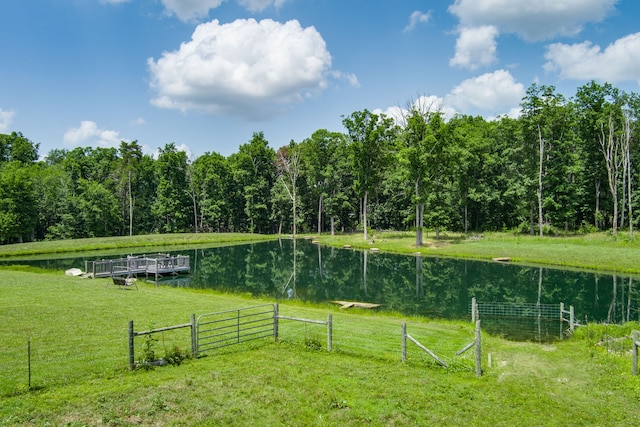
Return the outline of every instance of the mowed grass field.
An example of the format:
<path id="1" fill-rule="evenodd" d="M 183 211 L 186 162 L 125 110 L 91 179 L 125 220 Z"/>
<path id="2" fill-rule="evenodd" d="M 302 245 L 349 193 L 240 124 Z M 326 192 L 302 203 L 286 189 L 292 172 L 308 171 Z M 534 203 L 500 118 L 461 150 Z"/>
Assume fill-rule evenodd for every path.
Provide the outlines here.
<path id="1" fill-rule="evenodd" d="M 541 237 L 508 233 L 486 233 L 468 236 L 457 233 L 443 232 L 440 239 L 435 239 L 432 232 L 425 235 L 423 247 L 415 247 L 415 233 L 407 232 L 373 232 L 368 241 L 363 240 L 363 233 L 331 236 L 324 234 L 315 238 L 322 244 L 337 246 L 349 245 L 354 248 L 370 249 L 374 247 L 386 252 L 413 254 L 418 252 L 424 256 L 438 256 L 484 260 L 490 260 L 494 258 L 509 258 L 513 263 L 542 265 L 554 267 L 585 269 L 604 272 L 611 272 L 640 275 L 640 238 L 629 239 L 628 235 L 621 232 L 616 238 L 603 232 L 586 235 L 554 236 Z"/>
<path id="2" fill-rule="evenodd" d="M 148 253 L 157 250 L 166 249 L 167 246 L 191 248 L 201 246 L 226 245 L 256 242 L 277 239 L 278 235 L 265 235 L 246 233 L 178 233 L 174 234 L 158 234 L 79 239 L 42 241 L 7 245 L 0 245 L 0 259 L 41 255 L 55 255 L 93 251 L 121 253 L 123 249 L 134 248 L 144 250 Z"/>
<path id="3" fill-rule="evenodd" d="M 604 334 L 627 336 L 637 325 L 579 328 L 577 336 L 552 344 L 516 343 L 483 334 L 483 375 L 477 378 L 473 370 L 473 350 L 457 357 L 454 353 L 473 340 L 474 329 L 471 324 L 339 309 L 330 305 L 312 306 L 301 303 L 281 303 L 279 314 L 318 320 L 333 316 L 333 352 L 327 352 L 325 326 L 280 321 L 280 340 L 266 339 L 225 349 L 196 360 L 185 360 L 181 365 L 129 371 L 127 367 L 127 323 L 133 319 L 136 331 L 186 323 L 191 315 L 241 308 L 274 301 L 139 283 L 139 289 L 120 290 L 105 279 L 90 280 L 64 276 L 63 272 L 24 271 L 0 270 L 0 425 L 107 425 L 112 426 L 135 425 L 339 426 L 360 425 L 484 425 L 501 426 L 524 425 L 640 425 L 640 378 L 631 374 L 631 355 L 626 351 L 611 353 L 598 343 Z M 450 368 L 441 367 L 415 345 L 409 345 L 407 363 L 401 360 L 401 326 L 403 322 L 412 336 L 449 362 Z M 188 331 L 184 329 L 160 334 L 152 345 L 159 356 L 176 345 L 189 350 Z M 136 338 L 136 358 L 140 357 L 145 338 Z M 27 355 L 29 341 L 31 349 L 31 389 Z"/>

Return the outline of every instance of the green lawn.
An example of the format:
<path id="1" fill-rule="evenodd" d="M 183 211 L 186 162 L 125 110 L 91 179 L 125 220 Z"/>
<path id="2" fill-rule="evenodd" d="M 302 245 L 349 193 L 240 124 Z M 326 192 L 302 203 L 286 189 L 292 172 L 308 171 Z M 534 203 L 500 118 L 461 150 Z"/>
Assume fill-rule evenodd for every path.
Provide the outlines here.
<path id="1" fill-rule="evenodd" d="M 131 371 L 127 370 L 127 322 L 134 319 L 136 330 L 186 323 L 190 315 L 240 308 L 272 301 L 140 283 L 139 290 L 119 290 L 106 279 L 78 279 L 55 273 L 3 270 L 0 285 L 0 347 L 0 425 L 239 425 L 404 425 L 640 425 L 640 378 L 631 375 L 631 356 L 627 353 L 608 353 L 598 342 L 605 329 L 595 326 L 579 329 L 579 336 L 550 345 L 511 342 L 483 335 L 483 377 L 475 377 L 471 353 L 455 357 L 455 352 L 473 340 L 473 326 L 463 322 L 440 322 L 360 311 L 345 311 L 332 306 L 312 306 L 299 303 L 282 303 L 280 314 L 324 321 L 331 312 L 334 324 L 334 351 L 326 352 L 326 331 L 323 326 L 281 321 L 279 342 L 267 338 L 249 345 L 233 346 L 208 357 L 185 361 L 182 365 Z M 416 346 L 410 344 L 407 363 L 401 361 L 400 332 L 403 321 L 411 335 L 452 363 L 450 369 L 441 368 Z M 188 332 L 181 330 L 159 334 L 153 348 L 160 354 L 176 345 L 188 348 Z M 627 335 L 637 324 L 607 328 L 609 334 Z M 30 336 L 32 357 L 31 390 L 28 386 L 27 346 Z M 140 356 L 143 338 L 136 338 L 136 357 Z"/>
<path id="2" fill-rule="evenodd" d="M 181 234 L 158 234 L 131 236 L 112 237 L 46 241 L 7 245 L 0 245 L 0 258 L 7 257 L 52 254 L 60 254 L 74 252 L 83 252 L 97 250 L 102 252 L 110 250 L 118 250 L 128 248 L 143 248 L 151 252 L 156 248 L 165 248 L 169 246 L 185 246 L 190 248 L 200 245 L 231 244 L 252 242 L 276 239 L 278 235 L 264 235 L 245 233 L 183 233 Z"/>
<path id="3" fill-rule="evenodd" d="M 365 241 L 362 234 L 329 236 L 324 234 L 316 238 L 323 244 L 338 246 L 349 245 L 355 248 L 369 249 L 375 247 L 387 252 L 412 254 L 418 252 L 426 256 L 439 256 L 487 260 L 505 257 L 516 263 L 545 265 L 552 266 L 634 274 L 640 274 L 640 239 L 629 240 L 624 234 L 617 238 L 601 233 L 582 236 L 543 237 L 502 233 L 485 233 L 481 235 L 467 236 L 454 233 L 443 233 L 440 240 L 435 240 L 432 233 L 428 234 L 424 240 L 424 246 L 415 247 L 415 234 L 407 232 L 378 232 L 373 234 L 372 241 Z"/>

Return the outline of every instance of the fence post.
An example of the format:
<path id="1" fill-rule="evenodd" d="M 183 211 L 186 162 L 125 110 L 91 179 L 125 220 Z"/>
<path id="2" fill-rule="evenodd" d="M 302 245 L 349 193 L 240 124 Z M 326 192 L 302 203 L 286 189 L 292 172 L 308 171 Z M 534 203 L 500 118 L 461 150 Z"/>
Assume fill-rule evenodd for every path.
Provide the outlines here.
<path id="1" fill-rule="evenodd" d="M 278 341 L 279 327 L 279 303 L 275 303 L 274 306 L 274 330 L 273 328 L 274 334 L 274 341 Z"/>
<path id="2" fill-rule="evenodd" d="M 572 334 L 574 331 L 575 322 L 574 313 L 574 308 L 571 304 L 570 306 L 570 314 L 569 312 L 570 317 L 569 322 L 570 320 L 570 330 Z"/>
<path id="3" fill-rule="evenodd" d="M 133 320 L 130 320 L 128 329 L 129 343 L 128 347 L 129 351 L 129 370 L 133 370 L 135 365 L 134 344 L 134 324 Z"/>
<path id="4" fill-rule="evenodd" d="M 237 310 L 237 318 L 236 329 L 237 339 L 237 343 L 240 344 L 241 330 L 241 315 L 240 310 Z"/>
<path id="5" fill-rule="evenodd" d="M 332 313 L 328 314 L 327 325 L 327 349 L 330 353 L 332 350 Z"/>
<path id="6" fill-rule="evenodd" d="M 28 355 L 28 387 L 30 391 L 32 386 L 31 381 L 31 336 L 29 336 L 28 339 L 28 347 L 27 351 Z"/>
<path id="7" fill-rule="evenodd" d="M 476 376 L 480 377 L 482 375 L 481 360 L 482 353 L 481 350 L 481 320 L 478 319 L 476 322 L 475 339 L 475 354 L 476 372 Z"/>
<path id="8" fill-rule="evenodd" d="M 406 337 L 406 323 L 403 323 L 402 326 L 402 361 L 405 362 L 406 360 Z"/>
<path id="9" fill-rule="evenodd" d="M 634 330 L 632 334 L 632 341 L 633 339 L 632 347 L 633 351 L 632 352 L 632 371 L 633 375 L 637 375 L 638 373 L 638 331 Z"/>
<path id="10" fill-rule="evenodd" d="M 192 313 L 191 318 L 191 340 L 192 354 L 192 358 L 195 359 L 198 357 L 198 351 L 197 334 L 196 315 Z"/>
<path id="11" fill-rule="evenodd" d="M 471 315 L 471 319 L 472 323 L 473 323 L 478 320 L 477 305 L 476 297 L 473 297 L 472 300 Z"/>
<path id="12" fill-rule="evenodd" d="M 564 304 L 562 301 L 560 304 L 560 339 L 562 340 L 564 336 Z"/>

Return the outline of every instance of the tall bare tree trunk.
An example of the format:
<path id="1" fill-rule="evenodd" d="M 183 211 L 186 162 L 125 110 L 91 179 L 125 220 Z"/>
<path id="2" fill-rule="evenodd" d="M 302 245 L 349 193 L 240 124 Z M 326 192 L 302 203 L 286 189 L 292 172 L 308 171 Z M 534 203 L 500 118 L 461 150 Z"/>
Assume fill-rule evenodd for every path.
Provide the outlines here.
<path id="1" fill-rule="evenodd" d="M 281 150 L 278 151 L 278 158 L 282 172 L 288 176 L 291 187 L 291 190 L 285 181 L 281 173 L 279 177 L 292 202 L 292 213 L 293 219 L 292 230 L 294 241 L 297 234 L 297 180 L 299 173 L 299 165 L 300 151 L 298 147 L 291 150 L 291 152 L 286 153 Z"/>
<path id="2" fill-rule="evenodd" d="M 321 194 L 319 198 L 318 208 L 317 223 L 317 231 L 319 235 L 322 231 L 322 217 L 323 199 L 323 195 Z"/>
<path id="3" fill-rule="evenodd" d="M 623 168 L 622 175 L 622 186 L 621 184 L 622 192 L 621 197 L 620 220 L 620 225 L 619 223 L 620 228 L 624 229 L 625 225 L 626 204 L 627 196 L 626 192 L 627 186 L 627 181 L 626 183 L 627 175 L 627 162 L 625 149 L 623 146 L 623 150 L 622 157 L 623 155 L 622 168 Z"/>
<path id="4" fill-rule="evenodd" d="M 538 124 L 539 138 L 539 165 L 538 188 L 537 194 L 538 198 L 538 210 L 539 232 L 539 236 L 543 237 L 543 185 L 542 181 L 543 173 L 544 142 L 542 138 L 540 126 Z"/>
<path id="5" fill-rule="evenodd" d="M 363 230 L 364 228 L 364 241 L 368 241 L 367 219 L 367 205 L 368 191 L 365 191 L 362 206 Z"/>
<path id="6" fill-rule="evenodd" d="M 633 239 L 633 220 L 632 197 L 632 176 L 631 153 L 630 149 L 631 141 L 631 136 L 630 121 L 628 116 L 625 116 L 624 148 L 624 155 L 625 161 L 624 161 L 626 172 L 627 196 L 629 231 L 629 235 L 630 239 Z"/>
<path id="7" fill-rule="evenodd" d="M 419 182 L 416 178 L 415 185 L 416 209 L 416 222 L 415 220 L 416 228 L 416 247 L 423 246 L 423 224 L 424 208 L 424 204 L 419 202 Z"/>
<path id="8" fill-rule="evenodd" d="M 600 141 L 602 152 L 604 156 L 607 169 L 608 181 L 609 187 L 613 200 L 613 207 L 612 230 L 613 235 L 617 235 L 618 223 L 618 211 L 619 207 L 618 190 L 619 169 L 621 165 L 620 141 L 615 136 L 613 118 L 610 114 L 609 119 L 608 132 L 605 132 L 604 124 L 601 124 L 601 132 Z"/>
<path id="9" fill-rule="evenodd" d="M 293 219 L 293 233 L 294 243 L 297 233 L 297 220 L 296 222 L 297 216 L 297 195 L 295 177 L 293 180 L 292 199 L 293 207 L 292 211 Z M 295 255 L 294 257 L 294 264 L 295 262 Z M 295 244 L 294 247 L 295 249 Z"/>
<path id="10" fill-rule="evenodd" d="M 131 171 L 129 168 L 128 175 L 128 182 L 129 204 L 129 236 L 133 236 L 133 201 L 131 185 Z"/>

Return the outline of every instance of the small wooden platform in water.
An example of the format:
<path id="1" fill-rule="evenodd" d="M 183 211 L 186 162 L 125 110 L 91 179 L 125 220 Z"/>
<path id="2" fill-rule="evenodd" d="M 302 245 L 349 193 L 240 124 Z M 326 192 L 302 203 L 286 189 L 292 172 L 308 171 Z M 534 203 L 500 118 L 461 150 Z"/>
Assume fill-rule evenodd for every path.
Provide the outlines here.
<path id="1" fill-rule="evenodd" d="M 364 308 L 368 309 L 375 308 L 382 306 L 382 304 L 369 303 L 363 302 L 341 301 L 331 301 L 332 303 L 340 305 L 342 309 L 353 308 Z"/>
<path id="2" fill-rule="evenodd" d="M 498 258 L 493 258 L 492 257 L 493 261 L 500 262 L 510 262 L 511 260 L 511 258 L 509 257 L 496 257 Z"/>

